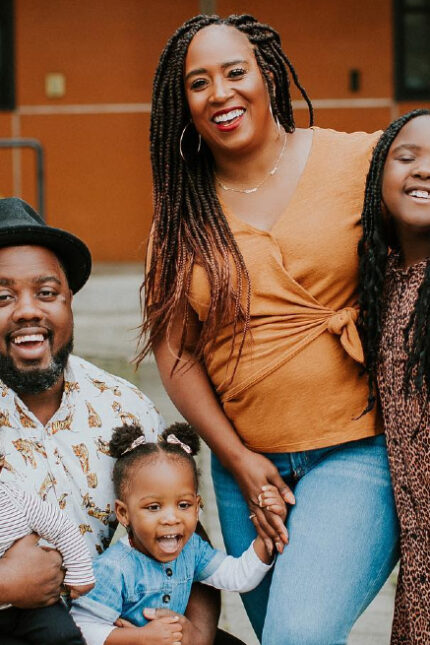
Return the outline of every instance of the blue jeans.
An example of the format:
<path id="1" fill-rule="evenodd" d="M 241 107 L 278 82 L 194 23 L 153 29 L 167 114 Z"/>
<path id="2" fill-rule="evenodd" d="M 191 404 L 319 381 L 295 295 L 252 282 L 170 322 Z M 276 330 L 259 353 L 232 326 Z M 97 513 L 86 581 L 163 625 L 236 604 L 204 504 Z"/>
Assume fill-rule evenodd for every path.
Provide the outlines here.
<path id="1" fill-rule="evenodd" d="M 352 626 L 381 588 L 398 559 L 398 529 L 387 459 L 384 435 L 325 448 L 296 453 L 272 453 L 266 455 L 277 467 L 285 481 L 294 491 L 297 503 L 290 509 L 287 521 L 290 541 L 283 554 L 277 556 L 273 570 L 255 590 L 242 596 L 246 610 L 258 637 L 264 645 L 345 645 Z M 234 556 L 240 555 L 255 537 L 255 530 L 249 518 L 249 509 L 234 479 L 213 455 L 212 472 L 223 535 L 227 551 Z"/>

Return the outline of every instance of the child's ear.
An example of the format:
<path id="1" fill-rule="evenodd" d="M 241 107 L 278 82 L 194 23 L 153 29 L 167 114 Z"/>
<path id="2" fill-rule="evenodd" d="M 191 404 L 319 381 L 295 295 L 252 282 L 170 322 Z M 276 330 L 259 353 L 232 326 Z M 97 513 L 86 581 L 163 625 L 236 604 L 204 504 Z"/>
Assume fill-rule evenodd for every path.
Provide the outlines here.
<path id="1" fill-rule="evenodd" d="M 200 509 L 204 508 L 203 507 L 203 503 L 202 499 L 200 495 L 197 495 L 196 500 L 196 505 L 197 513 L 199 513 Z"/>
<path id="2" fill-rule="evenodd" d="M 126 529 L 129 524 L 128 513 L 127 507 L 125 503 L 118 499 L 116 499 L 115 502 L 115 510 L 116 516 L 120 524 L 122 524 Z"/>

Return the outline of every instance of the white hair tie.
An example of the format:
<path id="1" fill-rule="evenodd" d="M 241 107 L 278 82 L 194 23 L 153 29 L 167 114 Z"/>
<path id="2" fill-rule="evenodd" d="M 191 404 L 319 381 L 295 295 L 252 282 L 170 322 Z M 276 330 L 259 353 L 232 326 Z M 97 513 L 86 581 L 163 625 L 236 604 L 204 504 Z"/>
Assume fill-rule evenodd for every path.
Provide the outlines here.
<path id="1" fill-rule="evenodd" d="M 178 445 L 188 454 L 192 454 L 192 450 L 189 445 L 186 444 L 181 441 L 173 434 L 169 434 L 166 439 L 166 442 L 170 444 L 174 444 Z"/>
<path id="2" fill-rule="evenodd" d="M 146 439 L 144 435 L 141 435 L 135 439 L 129 447 L 124 450 L 121 454 L 121 456 L 122 456 L 138 447 L 138 446 L 142 445 L 146 443 Z"/>

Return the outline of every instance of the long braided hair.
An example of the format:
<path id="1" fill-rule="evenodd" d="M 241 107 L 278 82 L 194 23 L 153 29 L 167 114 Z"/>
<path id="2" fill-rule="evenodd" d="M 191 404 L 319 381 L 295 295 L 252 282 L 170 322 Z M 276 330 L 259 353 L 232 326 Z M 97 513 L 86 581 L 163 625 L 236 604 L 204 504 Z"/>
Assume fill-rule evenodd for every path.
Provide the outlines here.
<path id="1" fill-rule="evenodd" d="M 359 325 L 361 330 L 365 357 L 365 367 L 368 373 L 369 385 L 369 397 L 366 412 L 373 408 L 376 398 L 376 371 L 381 333 L 382 297 L 387 260 L 390 250 L 398 250 L 398 243 L 392 226 L 382 204 L 382 185 L 385 162 L 390 148 L 401 129 L 412 119 L 424 115 L 430 115 L 430 109 L 417 109 L 402 116 L 393 122 L 383 133 L 374 150 L 367 178 L 362 216 L 363 235 L 359 243 L 360 275 L 359 301 L 360 305 Z M 424 384 L 430 387 L 430 262 L 428 262 L 423 282 L 420 287 L 415 307 L 405 331 L 405 346 L 408 352 L 405 379 L 407 391 L 414 385 L 419 389 Z"/>
<path id="2" fill-rule="evenodd" d="M 191 145 L 197 149 L 198 135 L 191 123 L 183 79 L 185 57 L 190 43 L 198 31 L 210 25 L 225 25 L 234 27 L 245 34 L 253 45 L 257 62 L 266 81 L 274 114 L 286 131 L 293 132 L 295 127 L 289 88 L 289 72 L 308 105 L 311 125 L 313 121 L 312 105 L 292 65 L 281 49 L 280 36 L 270 26 L 260 23 L 250 15 L 230 16 L 224 20 L 217 16 L 199 15 L 185 22 L 169 40 L 161 56 L 154 80 L 150 136 L 154 194 L 154 208 L 150 260 L 142 290 L 144 294 L 144 319 L 141 328 L 141 350 L 136 359 L 138 364 L 159 339 L 168 335 L 175 318 L 182 316 L 182 334 L 175 369 L 184 350 L 189 318 L 188 298 L 193 265 L 196 261 L 204 268 L 210 287 L 210 307 L 194 349 L 195 360 L 201 360 L 206 345 L 214 342 L 227 311 L 233 311 L 233 335 L 230 358 L 233 352 L 239 323 L 243 326 L 238 355 L 239 358 L 249 325 L 250 293 L 249 277 L 243 258 L 229 227 L 216 194 L 213 173 L 213 159 L 209 148 L 202 141 L 200 151 L 185 162 L 178 153 L 182 130 L 189 124 L 183 143 L 184 150 Z"/>

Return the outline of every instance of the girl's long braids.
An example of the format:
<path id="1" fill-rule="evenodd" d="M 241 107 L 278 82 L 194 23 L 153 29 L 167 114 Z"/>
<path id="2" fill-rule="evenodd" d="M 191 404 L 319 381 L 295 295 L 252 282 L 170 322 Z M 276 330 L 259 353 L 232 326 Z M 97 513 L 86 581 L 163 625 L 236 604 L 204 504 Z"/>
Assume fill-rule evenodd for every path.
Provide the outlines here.
<path id="1" fill-rule="evenodd" d="M 418 109 L 404 115 L 393 122 L 383 133 L 374 150 L 367 178 L 362 216 L 363 234 L 358 246 L 360 262 L 360 282 L 359 295 L 360 311 L 359 324 L 361 329 L 365 359 L 365 365 L 369 381 L 369 397 L 366 412 L 373 408 L 376 398 L 376 372 L 381 332 L 382 298 L 386 266 L 389 248 L 395 249 L 398 245 L 387 215 L 383 213 L 382 198 L 382 182 L 385 163 L 390 147 L 403 126 L 412 119 L 422 115 L 430 115 L 430 110 Z M 428 263 L 424 280 L 420 288 L 414 310 L 405 331 L 405 346 L 408 352 L 405 381 L 408 390 L 413 384 L 420 389 L 425 381 L 425 385 L 430 386 L 430 263 Z"/>
<path id="2" fill-rule="evenodd" d="M 299 82 L 294 68 L 281 49 L 280 37 L 270 26 L 262 24 L 250 15 L 232 16 L 222 20 L 217 16 L 199 15 L 184 23 L 169 40 L 161 56 L 154 80 L 150 136 L 154 194 L 154 214 L 151 238 L 151 259 L 142 288 L 144 295 L 144 319 L 141 329 L 141 350 L 136 359 L 139 364 L 160 338 L 168 337 L 173 321 L 180 316 L 182 321 L 182 336 L 174 370 L 184 350 L 188 326 L 189 312 L 188 296 L 190 289 L 192 266 L 197 261 L 205 270 L 210 286 L 210 303 L 208 315 L 194 349 L 195 360 L 201 360 L 206 346 L 211 347 L 225 318 L 226 311 L 233 310 L 233 334 L 230 357 L 233 352 L 239 323 L 243 326 L 238 355 L 239 360 L 250 321 L 250 287 L 249 276 L 243 258 L 227 222 L 216 193 L 213 175 L 213 162 L 209 148 L 202 142 L 199 154 L 194 154 L 185 163 L 180 157 L 179 144 L 183 128 L 189 123 L 183 144 L 193 134 L 194 153 L 197 148 L 197 135 L 190 121 L 183 79 L 185 57 L 191 40 L 199 30 L 210 25 L 226 25 L 234 27 L 245 34 L 254 46 L 256 58 L 268 86 L 273 112 L 286 131 L 293 132 L 295 127 L 290 95 L 288 70 L 308 105 L 311 125 L 313 121 L 312 106 L 306 93 Z"/>

